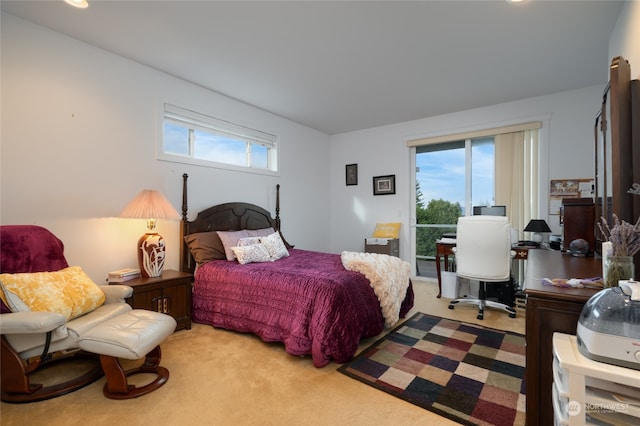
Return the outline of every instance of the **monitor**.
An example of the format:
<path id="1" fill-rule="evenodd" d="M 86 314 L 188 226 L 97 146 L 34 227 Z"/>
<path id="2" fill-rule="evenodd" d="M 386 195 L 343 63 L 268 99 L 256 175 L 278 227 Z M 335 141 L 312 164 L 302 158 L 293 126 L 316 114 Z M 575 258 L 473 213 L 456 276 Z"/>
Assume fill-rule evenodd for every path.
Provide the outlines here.
<path id="1" fill-rule="evenodd" d="M 483 215 L 502 216 L 506 216 L 506 206 L 473 206 L 473 215 Z"/>

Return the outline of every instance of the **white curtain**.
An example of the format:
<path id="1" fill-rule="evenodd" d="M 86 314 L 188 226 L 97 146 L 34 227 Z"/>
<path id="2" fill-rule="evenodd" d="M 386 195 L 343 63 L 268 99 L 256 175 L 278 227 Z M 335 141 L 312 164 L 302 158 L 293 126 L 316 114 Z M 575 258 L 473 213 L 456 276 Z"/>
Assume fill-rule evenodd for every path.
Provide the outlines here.
<path id="1" fill-rule="evenodd" d="M 522 231 L 531 219 L 537 218 L 539 203 L 538 182 L 539 144 L 538 129 L 528 130 L 496 135 L 494 140 L 495 144 L 495 204 L 509 206 L 508 214 L 511 225 L 519 231 L 519 238 L 522 239 Z"/>

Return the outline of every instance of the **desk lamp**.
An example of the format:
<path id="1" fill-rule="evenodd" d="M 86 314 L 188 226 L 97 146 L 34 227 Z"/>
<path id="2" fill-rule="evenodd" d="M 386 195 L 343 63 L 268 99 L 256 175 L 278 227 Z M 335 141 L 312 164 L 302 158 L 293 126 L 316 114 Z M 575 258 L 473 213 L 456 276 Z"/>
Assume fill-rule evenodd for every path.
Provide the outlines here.
<path id="1" fill-rule="evenodd" d="M 147 189 L 140 192 L 127 206 L 119 216 L 123 218 L 131 218 L 146 219 L 148 231 L 138 240 L 138 262 L 142 277 L 157 277 L 161 276 L 164 265 L 165 255 L 165 246 L 163 237 L 155 231 L 157 219 L 177 220 L 181 219 L 180 215 L 160 191 Z"/>
<path id="2" fill-rule="evenodd" d="M 545 220 L 537 219 L 532 219 L 527 225 L 524 230 L 526 232 L 533 232 L 532 241 L 539 245 L 543 240 L 543 233 L 548 233 L 552 232 Z"/>

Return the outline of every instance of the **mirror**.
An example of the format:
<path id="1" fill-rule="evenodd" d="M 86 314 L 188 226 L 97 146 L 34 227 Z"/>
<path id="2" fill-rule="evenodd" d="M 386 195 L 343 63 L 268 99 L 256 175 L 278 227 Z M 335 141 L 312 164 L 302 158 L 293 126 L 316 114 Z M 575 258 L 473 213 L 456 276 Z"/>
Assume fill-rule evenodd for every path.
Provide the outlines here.
<path id="1" fill-rule="evenodd" d="M 601 222 L 603 216 L 609 224 L 613 223 L 612 198 L 613 193 L 612 188 L 612 149 L 610 124 L 610 114 L 611 112 L 609 94 L 610 90 L 610 84 L 608 84 L 603 94 L 602 103 L 600 110 L 596 117 L 594 132 L 595 136 L 595 206 L 596 224 Z M 601 255 L 601 245 L 603 241 L 603 237 L 596 225 L 596 244 L 595 251 Z"/>

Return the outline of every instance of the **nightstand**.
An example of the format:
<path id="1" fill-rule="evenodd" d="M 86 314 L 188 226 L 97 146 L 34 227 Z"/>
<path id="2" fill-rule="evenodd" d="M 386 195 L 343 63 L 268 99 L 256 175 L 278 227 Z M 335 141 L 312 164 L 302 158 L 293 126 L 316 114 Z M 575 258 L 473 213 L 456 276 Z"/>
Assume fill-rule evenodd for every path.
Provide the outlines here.
<path id="1" fill-rule="evenodd" d="M 386 244 L 368 244 L 367 239 L 365 239 L 365 253 L 371 253 L 386 254 L 392 256 L 399 257 L 399 239 L 397 238 L 389 239 L 385 239 L 387 240 Z"/>
<path id="2" fill-rule="evenodd" d="M 135 309 L 144 309 L 164 313 L 170 315 L 176 320 L 177 324 L 176 330 L 185 329 L 191 329 L 192 291 L 193 275 L 189 273 L 180 272 L 173 270 L 164 270 L 160 277 L 152 278 L 144 278 L 140 277 L 135 279 L 120 283 L 111 282 L 108 284 L 121 284 L 129 286 L 133 288 L 133 295 L 126 301 Z"/>

